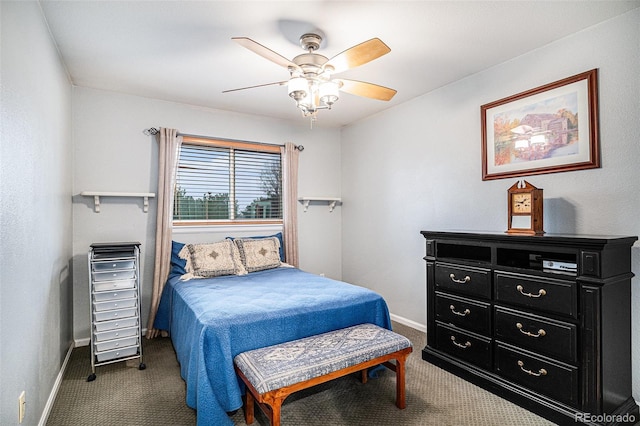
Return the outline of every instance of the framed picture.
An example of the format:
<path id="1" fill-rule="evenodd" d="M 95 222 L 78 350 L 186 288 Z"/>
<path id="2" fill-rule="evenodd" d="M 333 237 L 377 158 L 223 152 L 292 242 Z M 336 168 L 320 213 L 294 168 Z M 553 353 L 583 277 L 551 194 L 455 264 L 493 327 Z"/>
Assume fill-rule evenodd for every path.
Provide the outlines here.
<path id="1" fill-rule="evenodd" d="M 482 180 L 488 180 L 594 168 L 600 167 L 600 160 L 598 134 L 598 101 L 597 68 L 589 71 L 481 106 L 482 148 Z"/>

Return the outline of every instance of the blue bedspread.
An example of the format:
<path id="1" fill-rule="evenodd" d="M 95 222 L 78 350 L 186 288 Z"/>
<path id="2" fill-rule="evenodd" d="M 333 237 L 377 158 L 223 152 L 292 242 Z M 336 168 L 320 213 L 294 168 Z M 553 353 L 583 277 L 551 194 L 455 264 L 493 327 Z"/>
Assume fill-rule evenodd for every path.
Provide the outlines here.
<path id="1" fill-rule="evenodd" d="M 380 295 L 368 289 L 304 272 L 298 269 L 282 267 L 241 276 L 230 276 L 182 281 L 175 277 L 169 280 L 163 294 L 155 324 L 156 328 L 170 330 L 172 340 L 187 388 L 187 405 L 197 410 L 197 426 L 234 424 L 226 413 L 242 407 L 241 395 L 243 391 L 234 371 L 233 358 L 241 352 L 363 323 L 371 323 L 390 329 L 391 325 L 387 304 Z"/>

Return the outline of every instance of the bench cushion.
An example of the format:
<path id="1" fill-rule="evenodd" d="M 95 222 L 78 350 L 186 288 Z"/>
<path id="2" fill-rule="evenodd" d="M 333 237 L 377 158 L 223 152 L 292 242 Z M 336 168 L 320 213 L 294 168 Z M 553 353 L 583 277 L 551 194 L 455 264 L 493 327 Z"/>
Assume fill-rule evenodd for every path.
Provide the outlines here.
<path id="1" fill-rule="evenodd" d="M 407 338 L 391 331 L 372 324 L 362 324 L 293 341 L 245 352 L 236 356 L 234 360 L 237 366 L 260 394 L 325 375 L 338 370 L 352 366 L 410 347 L 411 343 Z"/>

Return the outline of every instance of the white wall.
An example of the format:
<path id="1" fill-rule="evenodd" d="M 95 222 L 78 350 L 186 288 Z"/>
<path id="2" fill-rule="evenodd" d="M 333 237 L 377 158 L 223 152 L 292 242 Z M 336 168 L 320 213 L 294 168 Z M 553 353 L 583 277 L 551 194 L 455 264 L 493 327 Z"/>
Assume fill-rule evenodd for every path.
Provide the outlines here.
<path id="1" fill-rule="evenodd" d="M 1 1 L 0 5 L 1 23 L 1 79 L 0 210 L 0 425 L 18 425 L 18 396 L 26 390 L 26 415 L 23 425 L 34 425 L 38 423 L 65 356 L 72 344 L 71 301 L 71 273 L 70 269 L 72 224 L 71 217 L 71 87 L 37 2 L 13 2 Z"/>
<path id="2" fill-rule="evenodd" d="M 532 176 L 526 180 L 545 191 L 545 231 L 553 233 L 640 235 L 640 168 L 640 78 L 640 8 L 631 12 L 449 85 L 344 129 L 342 133 L 342 197 L 344 201 L 342 223 L 343 279 L 369 287 L 383 294 L 393 313 L 420 324 L 426 323 L 424 240 L 418 231 L 463 229 L 478 231 L 505 231 L 507 218 L 506 191 L 516 178 L 491 181 L 481 181 L 480 105 L 595 68 L 599 68 L 600 138 L 602 149 L 602 169 Z M 640 402 L 640 278 L 633 279 L 633 396 Z M 640 250 L 637 243 L 633 250 L 633 270 L 640 275 Z"/>
<path id="3" fill-rule="evenodd" d="M 336 196 L 340 194 L 340 147 L 339 130 L 316 128 L 310 131 L 308 122 L 302 119 L 298 125 L 267 118 L 207 109 L 104 91 L 75 87 L 73 93 L 74 176 L 73 187 L 74 322 L 74 336 L 77 341 L 88 342 L 90 326 L 87 263 L 87 252 L 92 242 L 137 241 L 142 242 L 143 268 L 142 309 L 143 325 L 146 325 L 151 294 L 155 237 L 156 207 L 155 199 L 151 199 L 149 213 L 142 213 L 142 200 L 102 199 L 100 214 L 93 211 L 93 199 L 76 195 L 83 191 L 157 192 L 157 144 L 154 137 L 144 135 L 143 130 L 150 127 L 171 127 L 188 134 L 280 144 L 291 142 L 306 147 L 300 155 L 299 195 Z M 340 225 L 340 212 L 328 213 L 328 208 L 313 207 L 305 214 L 299 204 L 300 267 L 313 273 L 322 273 L 335 278 L 341 278 Z M 174 235 L 177 241 L 215 241 L 236 233 L 226 229 L 220 233 L 205 235 L 181 232 Z M 258 229 L 256 233 L 262 234 L 265 229 Z"/>

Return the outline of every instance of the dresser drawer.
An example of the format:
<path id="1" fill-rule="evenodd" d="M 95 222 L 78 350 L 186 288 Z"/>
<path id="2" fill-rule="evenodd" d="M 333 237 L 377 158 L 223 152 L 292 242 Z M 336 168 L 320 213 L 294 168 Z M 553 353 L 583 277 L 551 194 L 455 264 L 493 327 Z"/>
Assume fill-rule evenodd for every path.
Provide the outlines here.
<path id="1" fill-rule="evenodd" d="M 126 299 L 138 297 L 135 289 L 130 289 L 130 290 L 97 292 L 93 294 L 94 302 L 102 302 L 111 300 Z"/>
<path id="2" fill-rule="evenodd" d="M 438 292 L 436 292 L 435 303 L 435 313 L 436 319 L 442 322 L 452 324 L 458 327 L 481 334 L 488 336 L 492 333 L 490 304 Z"/>
<path id="3" fill-rule="evenodd" d="M 133 298 L 131 299 L 122 299 L 112 300 L 101 302 L 96 302 L 93 304 L 95 312 L 100 312 L 110 310 L 120 309 L 125 308 L 131 308 L 136 306 L 137 298 Z"/>
<path id="4" fill-rule="evenodd" d="M 126 260 L 118 260 L 108 261 L 92 262 L 92 270 L 98 272 L 102 271 L 117 270 L 124 270 L 122 269 L 135 270 L 135 261 L 132 259 L 128 259 Z"/>
<path id="5" fill-rule="evenodd" d="M 125 348 L 115 349 L 103 352 L 97 352 L 96 355 L 98 362 L 102 362 L 124 357 L 133 356 L 138 354 L 138 345 Z"/>
<path id="6" fill-rule="evenodd" d="M 135 270 L 120 270 L 118 271 L 92 272 L 94 282 L 112 281 L 121 280 L 130 280 L 135 279 Z"/>
<path id="7" fill-rule="evenodd" d="M 138 327 L 120 328 L 108 331 L 98 332 L 94 333 L 95 341 L 98 342 L 102 342 L 107 340 L 116 339 L 133 336 L 136 336 L 138 332 Z"/>
<path id="8" fill-rule="evenodd" d="M 523 306 L 531 309 L 571 316 L 577 319 L 577 291 L 575 282 L 547 278 L 513 274 L 502 272 L 495 272 L 495 299 L 498 301 Z"/>
<path id="9" fill-rule="evenodd" d="M 114 310 L 99 312 L 94 312 L 94 321 L 105 321 L 117 319 L 122 318 L 127 318 L 137 316 L 137 309 L 135 306 L 134 308 L 130 308 Z"/>
<path id="10" fill-rule="evenodd" d="M 135 345 L 137 345 L 139 340 L 139 336 L 135 335 L 127 337 L 118 339 L 107 340 L 100 342 L 95 342 L 95 347 L 97 352 L 103 352 L 109 350 L 123 348 Z"/>
<path id="11" fill-rule="evenodd" d="M 560 363 L 503 345 L 497 343 L 496 347 L 495 368 L 496 372 L 516 383 L 547 396 L 575 407 L 578 407 L 578 369 L 573 366 Z"/>
<path id="12" fill-rule="evenodd" d="M 437 347 L 440 351 L 445 352 L 457 358 L 478 366 L 484 369 L 489 369 L 491 366 L 491 345 L 490 340 L 474 334 L 445 326 L 441 324 L 437 324 L 436 329 L 436 343 Z"/>
<path id="13" fill-rule="evenodd" d="M 543 317 L 501 307 L 495 307 L 495 335 L 496 339 L 546 355 L 566 362 L 577 363 L 577 325 L 554 320 Z"/>
<path id="14" fill-rule="evenodd" d="M 114 281 L 94 282 L 93 284 L 93 288 L 95 292 L 111 291 L 116 290 L 131 289 L 135 288 L 136 281 L 134 278 L 129 280 Z"/>
<path id="15" fill-rule="evenodd" d="M 479 296 L 488 299 L 491 297 L 491 277 L 489 269 L 477 268 L 436 262 L 435 267 L 435 284 L 438 289 L 443 290 L 447 290 L 463 294 Z"/>
<path id="16" fill-rule="evenodd" d="M 94 328 L 96 332 L 100 332 L 130 327 L 138 327 L 138 316 L 133 317 L 125 318 L 107 321 L 94 322 Z"/>

